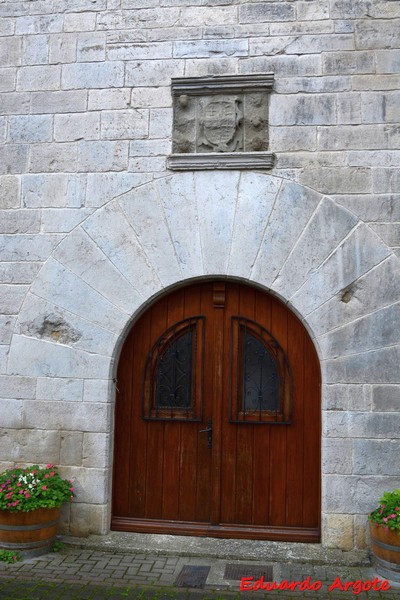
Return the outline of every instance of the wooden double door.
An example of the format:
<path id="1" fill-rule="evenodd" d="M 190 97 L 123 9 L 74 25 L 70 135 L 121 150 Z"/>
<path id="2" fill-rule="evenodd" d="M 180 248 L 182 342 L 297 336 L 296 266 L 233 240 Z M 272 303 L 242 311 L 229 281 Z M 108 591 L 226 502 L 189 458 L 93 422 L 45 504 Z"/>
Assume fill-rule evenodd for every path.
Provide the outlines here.
<path id="1" fill-rule="evenodd" d="M 320 535 L 320 454 L 321 420 L 319 362 L 313 345 L 302 323 L 278 299 L 251 286 L 227 280 L 192 284 L 172 292 L 154 303 L 135 323 L 124 344 L 118 366 L 114 452 L 112 529 L 123 531 L 172 533 L 275 540 L 317 542 Z"/>

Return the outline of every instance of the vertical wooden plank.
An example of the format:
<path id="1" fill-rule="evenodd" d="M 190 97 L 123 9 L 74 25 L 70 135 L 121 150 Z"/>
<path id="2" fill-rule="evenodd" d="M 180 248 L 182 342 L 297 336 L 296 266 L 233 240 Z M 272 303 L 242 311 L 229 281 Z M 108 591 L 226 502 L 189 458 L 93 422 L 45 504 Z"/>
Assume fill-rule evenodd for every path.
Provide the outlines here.
<path id="1" fill-rule="evenodd" d="M 231 317 L 238 314 L 239 310 L 239 285 L 231 283 L 226 285 L 226 307 L 224 317 L 224 342 L 223 365 L 222 406 L 221 439 L 221 452 L 222 456 L 221 469 L 221 521 L 224 523 L 236 523 L 236 462 L 237 444 L 236 439 L 237 429 L 237 425 L 230 422 L 230 413 L 231 385 L 236 385 L 236 362 L 232 366 L 232 377 L 233 381 L 231 383 L 231 330 L 232 324 Z"/>
<path id="2" fill-rule="evenodd" d="M 286 459 L 287 455 L 286 446 L 286 435 L 287 425 L 271 425 L 270 438 L 269 474 L 270 488 L 270 525 L 283 526 L 286 524 L 286 500 L 287 496 L 286 481 Z M 271 331 L 286 353 L 287 351 L 287 310 L 285 306 L 272 297 L 271 327 Z"/>
<path id="3" fill-rule="evenodd" d="M 269 506 L 270 482 L 268 474 L 268 470 L 270 449 L 270 435 L 271 425 L 267 424 L 263 424 L 258 426 L 254 426 L 254 457 L 253 466 L 254 470 L 253 481 L 253 525 L 265 525 L 269 524 Z M 267 330 L 271 332 L 271 301 L 270 297 L 260 291 L 256 291 L 255 320 L 259 323 Z"/>
<path id="4" fill-rule="evenodd" d="M 179 519 L 180 464 L 181 423 L 172 420 L 164 422 L 164 448 L 163 481 L 162 516 L 165 519 Z M 167 297 L 167 328 L 172 326 L 183 319 L 184 296 L 182 291 L 178 290 Z"/>

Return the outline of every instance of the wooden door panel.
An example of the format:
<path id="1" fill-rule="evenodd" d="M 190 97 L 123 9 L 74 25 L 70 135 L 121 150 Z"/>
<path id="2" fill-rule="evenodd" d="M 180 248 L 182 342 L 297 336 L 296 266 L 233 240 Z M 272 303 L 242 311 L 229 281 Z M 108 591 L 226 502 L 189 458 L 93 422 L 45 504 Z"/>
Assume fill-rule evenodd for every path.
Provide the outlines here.
<path id="1" fill-rule="evenodd" d="M 215 536 L 310 541 L 318 541 L 320 516 L 320 376 L 318 360 L 313 345 L 301 322 L 278 300 L 251 286 L 230 282 L 205 282 L 177 290 L 153 304 L 135 324 L 124 345 L 118 369 L 118 391 L 115 425 L 115 448 L 112 527 L 119 530 L 172 532 Z M 233 382 L 241 382 L 233 357 L 231 343 L 242 343 L 232 334 L 234 318 L 254 321 L 274 337 L 289 360 L 292 377 L 293 410 L 288 424 L 265 422 L 234 422 L 231 418 L 231 396 Z M 196 344 L 205 343 L 201 353 L 195 353 L 197 363 L 202 360 L 202 405 L 200 421 L 143 419 L 142 392 L 147 356 L 158 338 L 172 325 L 201 315 L 204 338 L 196 338 Z M 212 419 L 213 447 L 208 449 L 206 429 Z M 233 353 L 241 360 L 241 353 Z"/>

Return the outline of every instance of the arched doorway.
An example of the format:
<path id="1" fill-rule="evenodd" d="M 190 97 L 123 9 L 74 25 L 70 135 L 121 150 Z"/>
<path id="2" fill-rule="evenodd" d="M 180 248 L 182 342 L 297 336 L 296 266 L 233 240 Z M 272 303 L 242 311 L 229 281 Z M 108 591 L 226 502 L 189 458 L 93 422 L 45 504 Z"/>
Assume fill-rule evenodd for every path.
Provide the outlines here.
<path id="1" fill-rule="evenodd" d="M 123 346 L 118 368 L 115 431 L 112 525 L 113 530 L 313 542 L 320 540 L 320 455 L 321 421 L 319 361 L 309 335 L 297 317 L 275 297 L 247 284 L 223 280 L 191 284 L 171 292 L 154 303 L 135 323 Z"/>

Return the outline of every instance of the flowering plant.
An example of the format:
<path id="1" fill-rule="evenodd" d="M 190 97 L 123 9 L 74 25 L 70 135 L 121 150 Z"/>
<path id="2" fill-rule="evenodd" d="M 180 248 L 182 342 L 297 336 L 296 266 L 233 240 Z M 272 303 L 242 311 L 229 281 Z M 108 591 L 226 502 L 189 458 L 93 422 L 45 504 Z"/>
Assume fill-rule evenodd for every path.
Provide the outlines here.
<path id="1" fill-rule="evenodd" d="M 47 464 L 46 467 L 41 468 L 37 465 L 26 467 L 22 467 L 10 468 L 0 474 L 0 509 L 12 512 L 16 512 L 21 511 L 26 512 L 35 510 L 41 508 L 57 508 L 61 506 L 63 502 L 72 501 L 74 494 L 74 490 L 71 480 L 66 480 L 61 478 L 56 467 L 51 464 Z"/>
<path id="2" fill-rule="evenodd" d="M 369 516 L 370 523 L 375 523 L 376 527 L 382 526 L 388 530 L 397 531 L 400 535 L 400 489 L 396 489 L 391 492 L 385 492 L 380 500 L 380 504 L 378 508 L 373 511 Z"/>

